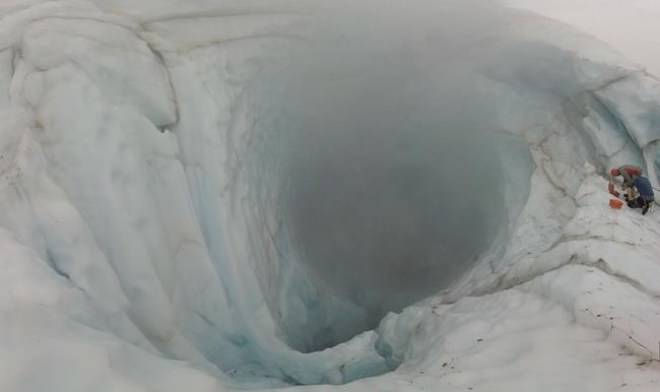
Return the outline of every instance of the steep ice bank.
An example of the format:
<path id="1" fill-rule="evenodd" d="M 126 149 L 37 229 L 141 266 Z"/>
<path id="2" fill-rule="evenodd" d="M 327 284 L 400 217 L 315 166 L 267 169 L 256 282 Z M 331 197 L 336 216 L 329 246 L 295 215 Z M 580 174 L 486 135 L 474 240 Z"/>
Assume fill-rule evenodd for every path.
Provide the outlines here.
<path id="1" fill-rule="evenodd" d="M 314 14 L 302 4 L 278 4 L 148 3 L 135 7 L 118 2 L 32 2 L 4 4 L 2 23 L 2 170 L 3 312 L 0 327 L 10 343 L 2 346 L 3 390 L 149 390 L 217 390 L 242 384 L 340 383 L 399 367 L 395 373 L 345 386 L 400 389 L 442 384 L 448 388 L 551 388 L 553 384 L 594 391 L 623 384 L 648 387 L 659 379 L 653 368 L 635 367 L 636 358 L 621 357 L 617 345 L 646 358 L 656 357 L 658 304 L 655 283 L 659 236 L 656 218 L 642 220 L 633 211 L 609 212 L 600 174 L 610 164 L 642 161 L 651 172 L 657 160 L 658 83 L 595 42 L 548 21 L 498 10 L 498 17 L 445 6 L 373 21 L 339 39 L 349 51 L 369 42 L 367 54 L 339 58 L 346 65 L 337 76 L 305 63 L 272 84 L 260 84 L 285 53 L 299 54 Z M 368 255 L 384 256 L 386 244 L 402 255 L 424 255 L 416 246 L 438 244 L 432 237 L 407 236 L 401 215 L 437 234 L 451 251 L 462 251 L 463 238 L 447 238 L 446 227 L 421 220 L 429 213 L 461 219 L 460 210 L 473 203 L 483 211 L 485 226 L 459 221 L 460 228 L 485 232 L 461 258 L 482 257 L 460 280 L 417 286 L 374 270 L 374 258 L 356 258 L 345 249 L 366 242 Z M 303 355 L 289 346 L 305 350 L 326 346 L 373 324 L 377 315 L 408 304 L 382 289 L 395 283 L 412 301 L 444 288 L 446 292 L 385 318 L 378 328 L 328 350 Z M 480 185 L 472 174 L 488 174 L 492 187 L 475 199 L 456 200 L 452 182 L 432 201 L 450 163 L 460 163 L 461 187 Z M 320 200 L 317 220 L 327 219 L 329 232 L 338 236 L 361 225 L 382 224 L 384 242 L 373 232 L 362 242 L 322 241 L 324 222 L 310 221 L 303 207 Z M 338 272 L 314 261 L 337 257 L 359 264 L 345 276 L 346 264 Z M 381 186 L 381 205 L 358 201 L 363 187 Z M 334 204 L 350 203 L 365 216 L 348 216 L 350 228 Z M 435 153 L 436 127 L 451 131 L 440 155 Z M 371 140 L 381 128 L 379 150 L 355 142 L 356 135 Z M 346 180 L 342 187 L 315 183 L 319 174 Z M 413 103 L 414 118 L 409 124 L 398 112 L 403 102 Z M 489 136 L 493 151 L 471 141 L 471 133 Z M 394 193 L 418 188 L 406 205 Z M 341 129 L 333 134 L 307 132 L 309 120 L 313 129 Z M 352 177 L 349 160 L 369 175 Z M 342 162 L 332 163 L 330 149 L 342 151 Z M 421 174 L 426 183 L 396 183 Z M 289 99 L 280 102 L 270 99 L 281 88 Z M 415 281 L 420 272 L 403 268 Z M 335 114 L 352 121 L 346 128 Z M 402 126 L 414 136 L 401 137 Z M 282 120 L 272 113 L 293 115 Z"/>

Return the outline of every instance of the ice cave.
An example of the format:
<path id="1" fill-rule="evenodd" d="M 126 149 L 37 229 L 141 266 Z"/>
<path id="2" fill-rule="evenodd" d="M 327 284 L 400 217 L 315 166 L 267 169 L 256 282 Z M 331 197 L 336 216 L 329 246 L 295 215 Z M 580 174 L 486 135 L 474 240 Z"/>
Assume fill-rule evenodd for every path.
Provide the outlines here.
<path id="1" fill-rule="evenodd" d="M 655 188 L 660 188 L 660 78 L 660 41 L 624 38 L 654 31 L 660 7 L 650 0 L 505 0 L 335 0 L 4 0 L 0 5 L 0 265 L 0 391 L 342 391 L 660 391 L 660 213 L 655 205 L 647 216 L 632 208 L 611 209 L 607 185 L 609 168 L 629 163 L 641 166 Z"/>

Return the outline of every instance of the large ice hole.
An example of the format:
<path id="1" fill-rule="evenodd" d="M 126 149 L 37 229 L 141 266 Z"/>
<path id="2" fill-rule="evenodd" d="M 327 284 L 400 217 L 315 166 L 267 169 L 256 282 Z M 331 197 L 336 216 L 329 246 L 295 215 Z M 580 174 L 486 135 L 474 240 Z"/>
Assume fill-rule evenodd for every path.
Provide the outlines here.
<path id="1" fill-rule="evenodd" d="M 284 341 L 304 353 L 331 347 L 377 325 L 384 315 L 449 288 L 479 261 L 504 246 L 513 207 L 506 193 L 512 191 L 526 199 L 532 163 L 529 158 L 514 185 L 503 152 L 523 156 L 528 153 L 524 142 L 492 126 L 493 102 L 481 97 L 476 81 L 458 64 L 443 62 L 441 68 L 419 68 L 416 56 L 382 53 L 371 56 L 339 53 L 333 50 L 332 54 L 304 52 L 262 72 L 251 88 L 249 110 L 254 138 L 249 156 L 255 210 L 261 211 L 254 223 L 255 227 L 276 226 L 260 240 L 274 243 L 276 250 L 259 254 L 265 294 Z"/>

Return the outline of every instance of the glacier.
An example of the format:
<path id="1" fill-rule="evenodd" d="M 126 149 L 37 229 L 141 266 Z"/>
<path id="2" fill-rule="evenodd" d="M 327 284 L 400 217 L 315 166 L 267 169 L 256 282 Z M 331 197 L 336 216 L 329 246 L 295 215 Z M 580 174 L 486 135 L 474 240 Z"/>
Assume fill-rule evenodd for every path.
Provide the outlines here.
<path id="1" fill-rule="evenodd" d="M 660 158 L 660 80 L 605 43 L 566 24 L 526 11 L 480 1 L 363 2 L 167 0 L 11 0 L 0 3 L 0 238 L 1 244 L 0 391 L 216 391 L 254 389 L 419 391 L 423 390 L 654 391 L 660 382 L 660 221 L 656 213 L 609 209 L 606 174 L 609 167 L 625 163 L 640 164 L 658 189 Z"/>

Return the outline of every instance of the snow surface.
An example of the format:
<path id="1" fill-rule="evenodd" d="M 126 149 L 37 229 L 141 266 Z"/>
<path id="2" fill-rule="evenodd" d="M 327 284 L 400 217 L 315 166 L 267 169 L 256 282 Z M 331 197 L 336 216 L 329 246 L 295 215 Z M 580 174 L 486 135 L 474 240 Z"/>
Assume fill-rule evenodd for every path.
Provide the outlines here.
<path id="1" fill-rule="evenodd" d="M 506 0 L 506 4 L 533 11 L 575 27 L 604 41 L 649 72 L 655 75 L 660 75 L 660 60 L 656 54 L 656 50 L 660 45 L 660 41 L 657 20 L 660 15 L 660 10 L 656 1 L 652 0 L 633 0 L 624 2 L 613 0 L 555 0 L 551 1 L 539 0 Z"/>
<path id="2" fill-rule="evenodd" d="M 7 1 L 0 4 L 0 265 L 0 391 L 219 391 L 250 388 L 263 390 L 300 384 L 298 390 L 589 391 L 657 391 L 660 385 L 660 212 L 643 217 L 636 210 L 610 210 L 604 176 L 609 166 L 625 163 L 643 164 L 657 188 L 660 132 L 660 82 L 592 37 L 548 19 L 514 11 L 461 2 L 379 10 L 367 24 L 363 10 L 346 7 L 341 11 L 305 2 L 134 1 L 122 0 Z M 483 213 L 502 227 L 492 238 L 486 235 L 475 264 L 435 294 L 401 310 L 393 308 L 378 325 L 359 324 L 368 314 L 365 304 L 329 285 L 306 263 L 286 218 L 288 159 L 298 133 L 269 134 L 267 130 L 281 119 L 258 104 L 295 85 L 296 72 L 319 64 L 304 60 L 306 42 L 319 43 L 322 60 L 329 42 L 348 52 L 338 73 L 322 73 L 331 97 L 389 72 L 410 82 L 388 91 L 371 90 L 364 96 L 381 102 L 379 96 L 424 98 L 454 128 L 488 128 L 499 160 L 493 192 L 501 192 L 503 214 Z M 317 38 L 312 27 L 320 16 L 329 20 L 360 20 L 360 28 Z M 291 347 L 318 344 L 317 336 L 343 336 L 352 331 L 357 337 L 320 351 L 304 353 Z M 278 83 L 262 85 L 290 56 L 299 63 Z M 332 103 L 340 115 L 363 105 Z M 593 0 L 572 8 L 608 6 L 614 2 Z M 477 206 L 499 199 L 485 191 Z M 655 63 L 631 56 L 655 74 Z M 384 73 L 369 74 L 377 60 Z M 629 41 L 613 41 L 614 47 L 627 48 Z M 315 95 L 303 104 L 313 107 Z"/>

